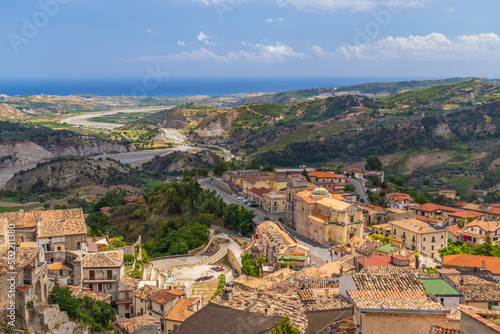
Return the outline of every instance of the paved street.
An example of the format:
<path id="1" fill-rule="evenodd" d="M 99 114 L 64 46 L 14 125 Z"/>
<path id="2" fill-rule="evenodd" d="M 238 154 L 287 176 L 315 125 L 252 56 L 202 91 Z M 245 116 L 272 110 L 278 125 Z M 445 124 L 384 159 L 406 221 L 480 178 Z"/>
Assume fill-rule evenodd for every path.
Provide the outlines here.
<path id="1" fill-rule="evenodd" d="M 367 196 L 363 186 L 360 182 L 352 178 L 349 178 L 349 184 L 355 185 L 357 194 L 359 194 L 361 199 L 367 204 L 371 204 Z"/>
<path id="2" fill-rule="evenodd" d="M 330 261 L 330 253 L 327 247 L 318 244 L 299 235 L 293 230 L 287 227 L 283 224 L 289 234 L 300 244 L 308 247 L 313 255 L 322 259 Z M 216 190 L 219 195 L 223 198 L 224 202 L 228 204 L 233 202 L 237 204 L 242 205 L 241 201 L 237 200 L 235 196 L 229 194 L 213 186 L 210 179 L 208 177 L 207 179 L 198 180 L 202 187 L 206 189 Z M 265 221 L 264 217 L 267 216 L 271 218 L 271 221 L 276 222 L 281 218 L 284 223 L 286 215 L 285 213 L 273 214 L 265 214 L 259 211 L 244 205 L 247 209 L 254 210 L 257 216 L 255 217 L 254 221 L 259 224 Z M 214 226 L 213 228 L 228 234 L 237 235 L 237 233 L 228 231 L 226 229 Z"/>

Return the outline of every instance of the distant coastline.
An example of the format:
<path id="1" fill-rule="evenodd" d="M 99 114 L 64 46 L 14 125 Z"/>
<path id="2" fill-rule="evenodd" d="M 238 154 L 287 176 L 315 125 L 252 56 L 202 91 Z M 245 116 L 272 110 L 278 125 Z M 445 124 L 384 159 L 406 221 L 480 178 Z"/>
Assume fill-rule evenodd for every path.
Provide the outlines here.
<path id="1" fill-rule="evenodd" d="M 423 80 L 431 78 L 396 78 L 358 77 L 344 78 L 338 77 L 326 78 L 322 77 L 308 78 L 173 78 L 161 78 L 158 82 L 152 81 L 147 82 L 145 87 L 142 78 L 74 79 L 0 79 L 0 94 L 11 95 L 37 95 L 42 94 L 63 96 L 81 94 L 90 94 L 102 96 L 129 96 L 133 95 L 164 96 L 225 95 L 260 92 L 279 92 L 315 88 L 343 86 L 376 82 L 391 82 L 413 80 Z"/>

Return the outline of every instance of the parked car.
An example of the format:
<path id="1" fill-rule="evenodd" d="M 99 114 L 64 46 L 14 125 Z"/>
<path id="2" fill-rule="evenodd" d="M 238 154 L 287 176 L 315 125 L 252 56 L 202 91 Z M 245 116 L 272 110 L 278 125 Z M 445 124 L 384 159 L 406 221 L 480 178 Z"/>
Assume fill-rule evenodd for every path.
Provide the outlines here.
<path id="1" fill-rule="evenodd" d="M 270 217 L 266 216 L 265 215 L 264 220 L 268 221 L 271 220 Z"/>
<path id="2" fill-rule="evenodd" d="M 243 235 L 240 231 L 238 234 L 239 237 L 242 237 Z"/>
<path id="3" fill-rule="evenodd" d="M 245 198 L 241 196 L 240 196 L 235 199 L 239 200 L 244 200 Z"/>
<path id="4" fill-rule="evenodd" d="M 259 206 L 255 203 L 250 203 L 249 206 L 252 207 L 257 207 Z"/>

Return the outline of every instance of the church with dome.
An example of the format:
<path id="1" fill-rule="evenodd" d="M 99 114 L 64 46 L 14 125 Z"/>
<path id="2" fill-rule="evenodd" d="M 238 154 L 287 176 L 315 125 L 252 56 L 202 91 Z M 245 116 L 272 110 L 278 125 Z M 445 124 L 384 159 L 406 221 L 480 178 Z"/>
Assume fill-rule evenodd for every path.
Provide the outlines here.
<path id="1" fill-rule="evenodd" d="M 346 202 L 342 196 L 338 194 L 332 194 L 326 189 L 322 187 L 315 187 L 317 188 L 304 190 L 296 194 L 296 229 L 297 233 L 320 244 L 327 246 L 339 245 L 354 237 L 363 237 L 364 229 L 363 216 L 362 209 L 357 206 L 353 203 Z"/>

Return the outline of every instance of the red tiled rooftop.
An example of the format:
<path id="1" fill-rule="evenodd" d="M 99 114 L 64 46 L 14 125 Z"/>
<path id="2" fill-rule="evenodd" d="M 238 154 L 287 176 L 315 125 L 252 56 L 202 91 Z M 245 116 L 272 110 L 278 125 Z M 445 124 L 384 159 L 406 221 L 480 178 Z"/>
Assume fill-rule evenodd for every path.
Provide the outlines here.
<path id="1" fill-rule="evenodd" d="M 364 266 L 390 266 L 394 265 L 389 261 L 391 261 L 391 257 L 387 256 L 371 256 L 373 257 L 369 257 L 362 259 L 356 261 L 358 262 Z"/>
<path id="2" fill-rule="evenodd" d="M 445 255 L 443 258 L 443 265 L 446 266 L 462 267 L 467 268 L 483 268 L 483 260 L 485 265 L 485 269 L 491 271 L 493 274 L 498 275 L 500 274 L 500 258 L 495 257 L 491 256 L 486 256 L 463 254 L 458 254 L 454 255 Z"/>
<path id="3" fill-rule="evenodd" d="M 271 190 L 264 187 L 258 188 L 254 188 L 256 187 L 252 188 L 248 191 L 250 192 L 258 196 L 258 197 L 262 197 L 265 194 L 271 192 Z"/>
<path id="4" fill-rule="evenodd" d="M 460 209 L 444 206 L 431 203 L 426 203 L 428 204 L 425 204 L 411 208 L 414 210 L 429 212 L 434 212 L 439 210 L 444 211 L 451 212 L 455 212 L 460 211 Z"/>

